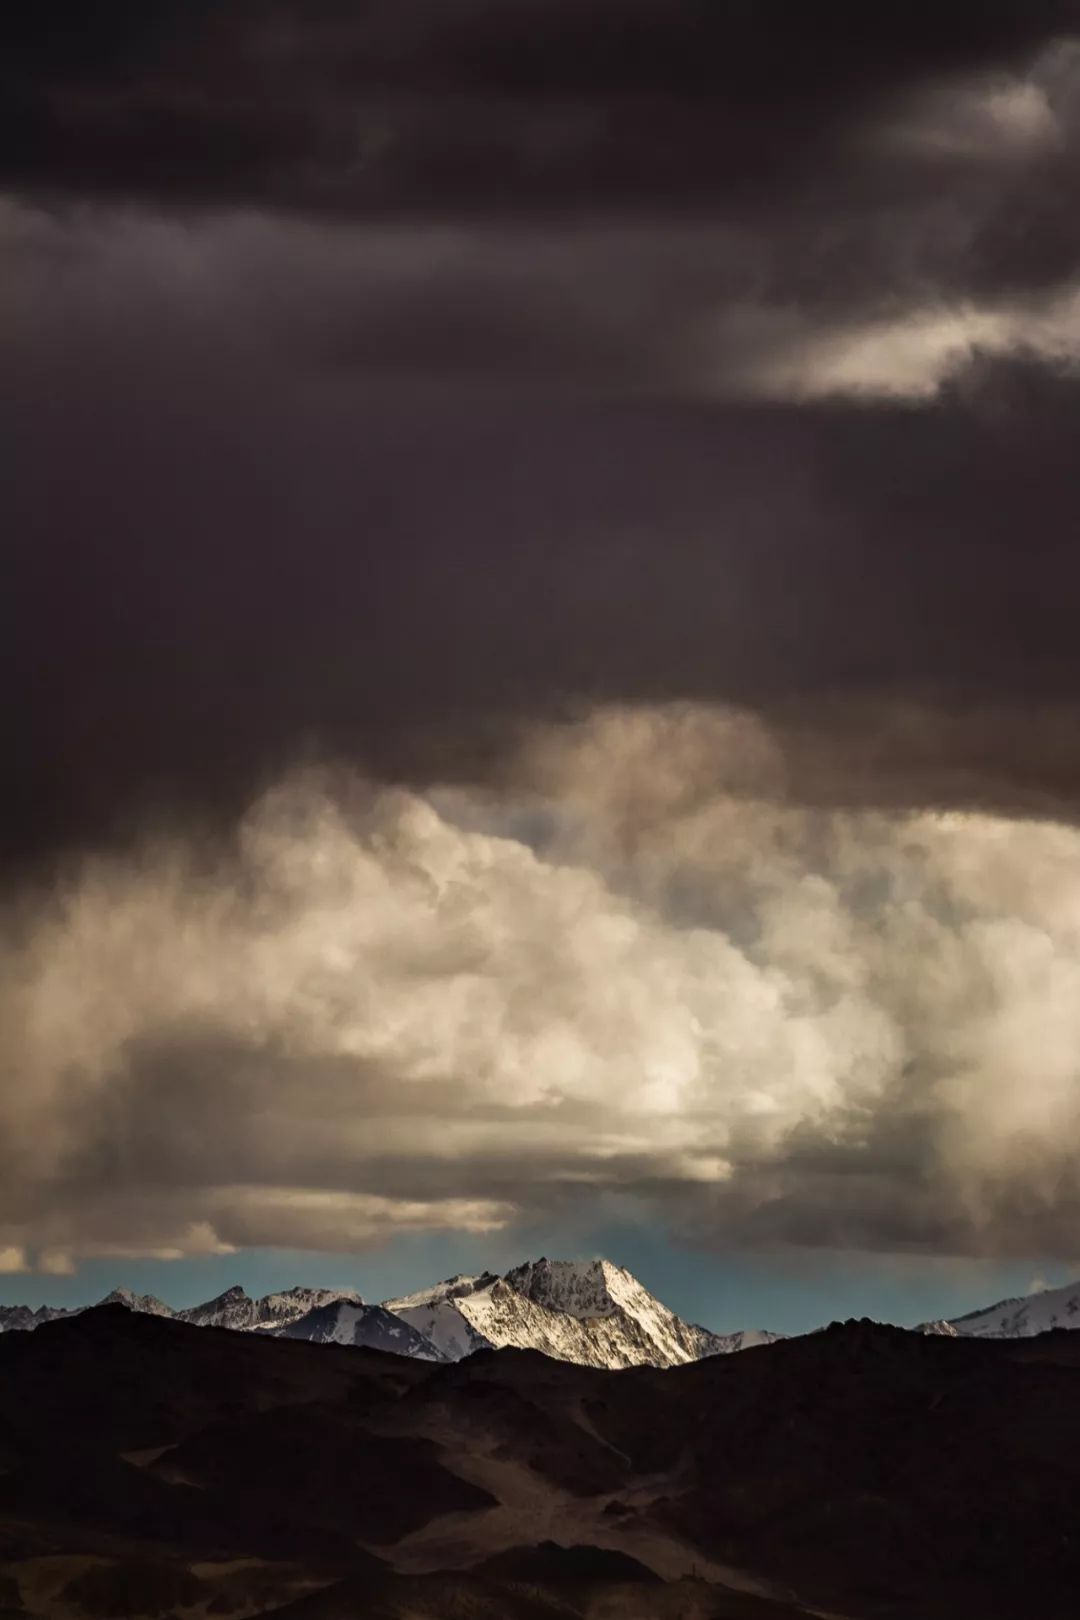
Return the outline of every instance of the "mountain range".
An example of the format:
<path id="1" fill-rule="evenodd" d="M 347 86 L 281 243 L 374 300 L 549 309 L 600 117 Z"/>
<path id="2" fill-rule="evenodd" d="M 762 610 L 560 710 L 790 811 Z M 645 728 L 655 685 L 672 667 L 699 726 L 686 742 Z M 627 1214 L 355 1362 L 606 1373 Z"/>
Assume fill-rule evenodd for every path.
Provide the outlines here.
<path id="1" fill-rule="evenodd" d="M 504 1274 L 455 1275 L 428 1288 L 373 1304 L 353 1290 L 295 1287 L 254 1298 L 238 1285 L 202 1304 L 177 1310 L 153 1296 L 115 1288 L 101 1303 L 190 1324 L 386 1351 L 430 1362 L 455 1362 L 479 1350 L 510 1348 L 540 1351 L 551 1358 L 591 1367 L 614 1369 L 636 1366 L 672 1367 L 777 1341 L 784 1335 L 761 1330 L 719 1334 L 679 1318 L 626 1270 L 605 1259 L 571 1261 L 542 1258 L 513 1268 Z M 952 1319 L 923 1323 L 917 1331 L 934 1336 L 1024 1339 L 1052 1329 L 1080 1327 L 1080 1283 L 996 1304 Z M 30 1331 L 86 1308 L 0 1306 L 0 1331 Z"/>
<path id="2" fill-rule="evenodd" d="M 239 1285 L 202 1304 L 176 1311 L 156 1297 L 116 1288 L 100 1303 L 121 1305 L 143 1314 L 171 1318 L 185 1323 L 387 1351 L 433 1362 L 455 1361 L 480 1349 L 513 1348 L 538 1350 L 556 1359 L 607 1369 L 635 1366 L 672 1367 L 780 1337 L 766 1332 L 719 1334 L 682 1320 L 647 1291 L 630 1273 L 604 1259 L 577 1262 L 540 1258 L 500 1275 L 456 1276 L 416 1293 L 371 1305 L 355 1291 L 296 1287 L 254 1299 Z M 52 1307 L 0 1306 L 0 1331 L 31 1330 L 79 1311 Z"/>

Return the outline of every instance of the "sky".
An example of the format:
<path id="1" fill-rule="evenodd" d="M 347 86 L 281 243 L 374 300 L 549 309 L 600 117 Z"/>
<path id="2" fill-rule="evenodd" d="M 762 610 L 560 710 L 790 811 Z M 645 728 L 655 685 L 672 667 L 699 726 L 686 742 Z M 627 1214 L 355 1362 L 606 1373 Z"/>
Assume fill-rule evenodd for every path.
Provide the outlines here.
<path id="1" fill-rule="evenodd" d="M 807 1328 L 842 1314 L 919 1321 L 1080 1275 L 1080 680 L 1077 431 L 1080 426 L 1080 11 L 1073 0 L 995 0 L 903 9 L 789 0 L 184 0 L 21 6 L 0 73 L 0 421 L 5 790 L 0 798 L 0 1300 L 85 1300 L 122 1281 L 182 1305 L 224 1286 L 344 1281 L 376 1299 L 446 1274 L 550 1254 L 607 1254 L 707 1326 Z"/>

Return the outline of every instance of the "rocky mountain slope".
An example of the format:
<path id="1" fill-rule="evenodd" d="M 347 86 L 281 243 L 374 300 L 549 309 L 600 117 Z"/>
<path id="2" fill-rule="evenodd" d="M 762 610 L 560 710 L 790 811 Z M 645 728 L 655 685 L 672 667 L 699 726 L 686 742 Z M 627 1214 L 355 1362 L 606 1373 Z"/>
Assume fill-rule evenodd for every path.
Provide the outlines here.
<path id="1" fill-rule="evenodd" d="M 484 1336 L 473 1324 L 467 1311 L 458 1310 L 458 1301 L 477 1297 L 500 1280 L 497 1274 L 486 1272 L 478 1276 L 455 1275 L 426 1289 L 385 1301 L 385 1307 L 410 1324 L 438 1349 L 445 1360 L 456 1361 L 478 1349 L 491 1347 Z"/>
<path id="2" fill-rule="evenodd" d="M 278 1336 L 301 1339 L 314 1343 L 334 1344 L 368 1348 L 430 1361 L 440 1361 L 446 1358 L 433 1344 L 405 1320 L 381 1306 L 342 1299 L 328 1301 L 275 1331 Z"/>

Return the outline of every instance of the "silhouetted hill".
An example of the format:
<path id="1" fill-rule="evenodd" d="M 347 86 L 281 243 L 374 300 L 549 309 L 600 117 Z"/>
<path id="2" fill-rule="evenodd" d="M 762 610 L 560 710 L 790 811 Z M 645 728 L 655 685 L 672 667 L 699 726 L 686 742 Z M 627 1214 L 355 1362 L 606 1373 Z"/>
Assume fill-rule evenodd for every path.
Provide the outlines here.
<path id="1" fill-rule="evenodd" d="M 197 1327 L 112 1305 L 0 1339 L 0 1579 L 6 1607 L 69 1619 L 163 1613 L 205 1602 L 207 1613 L 406 1616 L 521 1617 L 638 1612 L 646 1590 L 650 1617 L 796 1615 L 814 1607 L 865 1619 L 1074 1620 L 1080 1588 L 1080 1539 L 1072 1523 L 1080 1480 L 1080 1335 L 1063 1332 L 1009 1342 L 927 1336 L 862 1322 L 668 1370 L 583 1368 L 526 1350 L 483 1351 L 456 1363 L 427 1363 L 368 1350 Z"/>

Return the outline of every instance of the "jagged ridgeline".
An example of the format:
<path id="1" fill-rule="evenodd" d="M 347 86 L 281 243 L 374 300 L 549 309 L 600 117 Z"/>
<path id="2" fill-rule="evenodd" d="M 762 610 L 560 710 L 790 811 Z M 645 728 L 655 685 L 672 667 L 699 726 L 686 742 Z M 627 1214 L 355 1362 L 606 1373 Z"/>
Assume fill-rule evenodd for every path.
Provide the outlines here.
<path id="1" fill-rule="evenodd" d="M 103 1302 L 198 1325 L 386 1350 L 428 1361 L 456 1361 L 476 1350 L 507 1347 L 538 1350 L 554 1358 L 593 1367 L 674 1366 L 772 1341 L 780 1336 L 761 1331 L 718 1334 L 681 1319 L 646 1290 L 629 1272 L 607 1260 L 563 1261 L 543 1258 L 517 1266 L 504 1275 L 455 1276 L 418 1292 L 371 1305 L 356 1291 L 296 1287 L 254 1299 L 239 1285 L 202 1304 L 177 1311 L 155 1297 L 116 1288 Z M 29 1330 L 74 1312 L 60 1308 L 0 1307 L 0 1330 Z"/>

